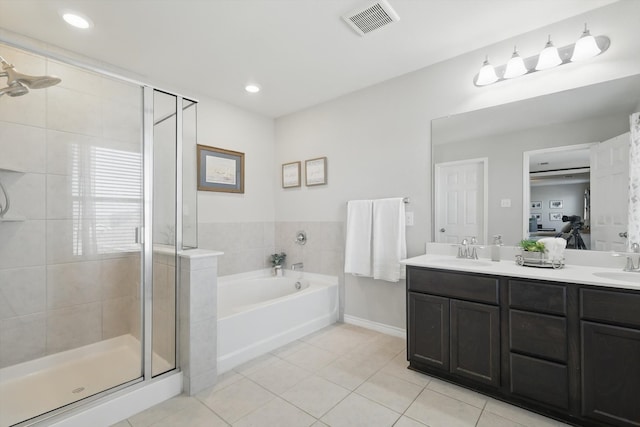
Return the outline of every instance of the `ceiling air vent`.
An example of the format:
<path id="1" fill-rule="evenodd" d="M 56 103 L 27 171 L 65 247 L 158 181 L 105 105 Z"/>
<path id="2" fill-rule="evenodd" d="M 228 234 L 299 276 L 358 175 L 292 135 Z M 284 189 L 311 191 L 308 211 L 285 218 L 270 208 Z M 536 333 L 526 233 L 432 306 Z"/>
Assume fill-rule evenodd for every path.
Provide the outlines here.
<path id="1" fill-rule="evenodd" d="M 399 20 L 399 16 L 397 14 L 385 0 L 380 0 L 370 5 L 353 11 L 347 14 L 342 17 L 359 35 L 363 36 L 368 33 Z"/>

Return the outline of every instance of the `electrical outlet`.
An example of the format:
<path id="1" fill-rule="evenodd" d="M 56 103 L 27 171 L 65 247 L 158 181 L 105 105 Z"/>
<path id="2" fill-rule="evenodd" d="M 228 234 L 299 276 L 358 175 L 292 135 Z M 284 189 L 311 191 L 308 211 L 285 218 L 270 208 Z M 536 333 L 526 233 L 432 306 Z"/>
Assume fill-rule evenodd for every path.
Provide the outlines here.
<path id="1" fill-rule="evenodd" d="M 414 213 L 412 212 L 405 212 L 405 225 L 408 226 L 413 226 L 414 224 Z"/>
<path id="2" fill-rule="evenodd" d="M 510 208 L 511 206 L 511 199 L 501 199 L 501 203 L 500 206 L 504 208 Z"/>

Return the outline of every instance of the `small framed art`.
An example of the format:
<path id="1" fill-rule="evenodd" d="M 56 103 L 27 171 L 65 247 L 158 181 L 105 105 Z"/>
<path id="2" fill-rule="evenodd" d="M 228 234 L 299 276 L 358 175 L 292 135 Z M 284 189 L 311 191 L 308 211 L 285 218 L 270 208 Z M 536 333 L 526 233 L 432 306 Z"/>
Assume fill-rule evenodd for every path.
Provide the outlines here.
<path id="1" fill-rule="evenodd" d="M 282 187 L 284 188 L 301 187 L 301 161 L 295 161 L 297 162 L 286 163 L 282 165 Z"/>
<path id="2" fill-rule="evenodd" d="M 549 213 L 549 220 L 552 221 L 562 221 L 562 213 Z"/>
<path id="3" fill-rule="evenodd" d="M 198 190 L 205 191 L 237 193 L 244 193 L 244 153 L 213 147 L 197 144 L 197 154 Z"/>
<path id="4" fill-rule="evenodd" d="M 563 201 L 561 200 L 551 200 L 549 203 L 549 207 L 552 209 L 562 209 L 563 207 Z"/>
<path id="5" fill-rule="evenodd" d="M 533 209 L 542 209 L 542 201 L 531 201 L 530 204 L 530 208 Z"/>
<path id="6" fill-rule="evenodd" d="M 305 161 L 305 182 L 306 186 L 322 185 L 327 183 L 327 157 L 320 157 L 322 158 L 311 159 Z"/>

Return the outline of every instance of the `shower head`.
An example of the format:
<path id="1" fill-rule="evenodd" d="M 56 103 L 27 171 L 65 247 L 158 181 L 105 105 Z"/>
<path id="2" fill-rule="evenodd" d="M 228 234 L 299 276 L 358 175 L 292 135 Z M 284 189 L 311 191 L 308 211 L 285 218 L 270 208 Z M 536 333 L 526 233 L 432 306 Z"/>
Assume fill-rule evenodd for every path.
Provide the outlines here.
<path id="1" fill-rule="evenodd" d="M 5 94 L 9 96 L 14 97 L 21 96 L 27 94 L 29 91 L 27 87 L 26 87 L 22 84 L 18 82 L 4 88 L 0 89 L 0 96 L 5 95 Z"/>
<path id="2" fill-rule="evenodd" d="M 32 76 L 20 73 L 21 72 L 16 71 L 14 65 L 7 62 L 0 55 L 0 61 L 2 64 L 2 72 L 0 72 L 0 76 L 6 76 L 8 81 L 7 82 L 8 86 L 13 86 L 16 84 L 22 84 L 32 89 L 43 89 L 57 84 L 61 82 L 60 78 L 53 76 Z"/>

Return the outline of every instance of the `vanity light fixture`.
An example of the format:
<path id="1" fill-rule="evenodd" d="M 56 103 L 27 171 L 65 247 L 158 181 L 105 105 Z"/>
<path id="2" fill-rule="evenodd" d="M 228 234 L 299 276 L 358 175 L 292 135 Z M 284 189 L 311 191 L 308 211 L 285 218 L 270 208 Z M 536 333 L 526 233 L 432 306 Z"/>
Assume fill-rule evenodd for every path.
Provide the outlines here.
<path id="1" fill-rule="evenodd" d="M 551 40 L 550 34 L 548 40 L 543 50 L 539 55 L 537 64 L 535 68 L 538 71 L 552 68 L 562 64 L 562 60 L 559 55 L 558 49 L 554 46 Z"/>
<path id="2" fill-rule="evenodd" d="M 518 77 L 527 73 L 528 71 L 521 56 L 519 54 L 516 47 L 514 45 L 514 50 L 511 59 L 507 62 L 506 67 L 504 74 L 504 78 L 507 79 Z"/>
<path id="3" fill-rule="evenodd" d="M 486 57 L 480 70 L 473 80 L 475 86 L 483 86 L 537 72 L 574 62 L 581 61 L 596 56 L 606 51 L 610 45 L 610 39 L 605 35 L 592 36 L 585 23 L 585 28 L 581 36 L 575 43 L 557 48 L 553 45 L 550 35 L 544 49 L 538 54 L 523 59 L 515 47 L 511 57 L 506 64 L 493 67 Z"/>
<path id="4" fill-rule="evenodd" d="M 493 66 L 489 62 L 487 56 L 478 74 L 476 84 L 480 86 L 491 84 L 497 81 L 498 77 Z"/>
<path id="5" fill-rule="evenodd" d="M 585 22 L 585 28 L 581 36 L 576 43 L 571 59 L 572 62 L 579 61 L 590 58 L 596 56 L 602 52 L 596 41 L 595 37 L 591 35 L 587 27 L 587 25 Z"/>
<path id="6" fill-rule="evenodd" d="M 61 16 L 66 23 L 76 28 L 83 29 L 87 29 L 94 26 L 93 25 L 92 21 L 87 17 L 83 15 L 76 12 L 70 11 L 65 10 L 60 12 Z"/>

